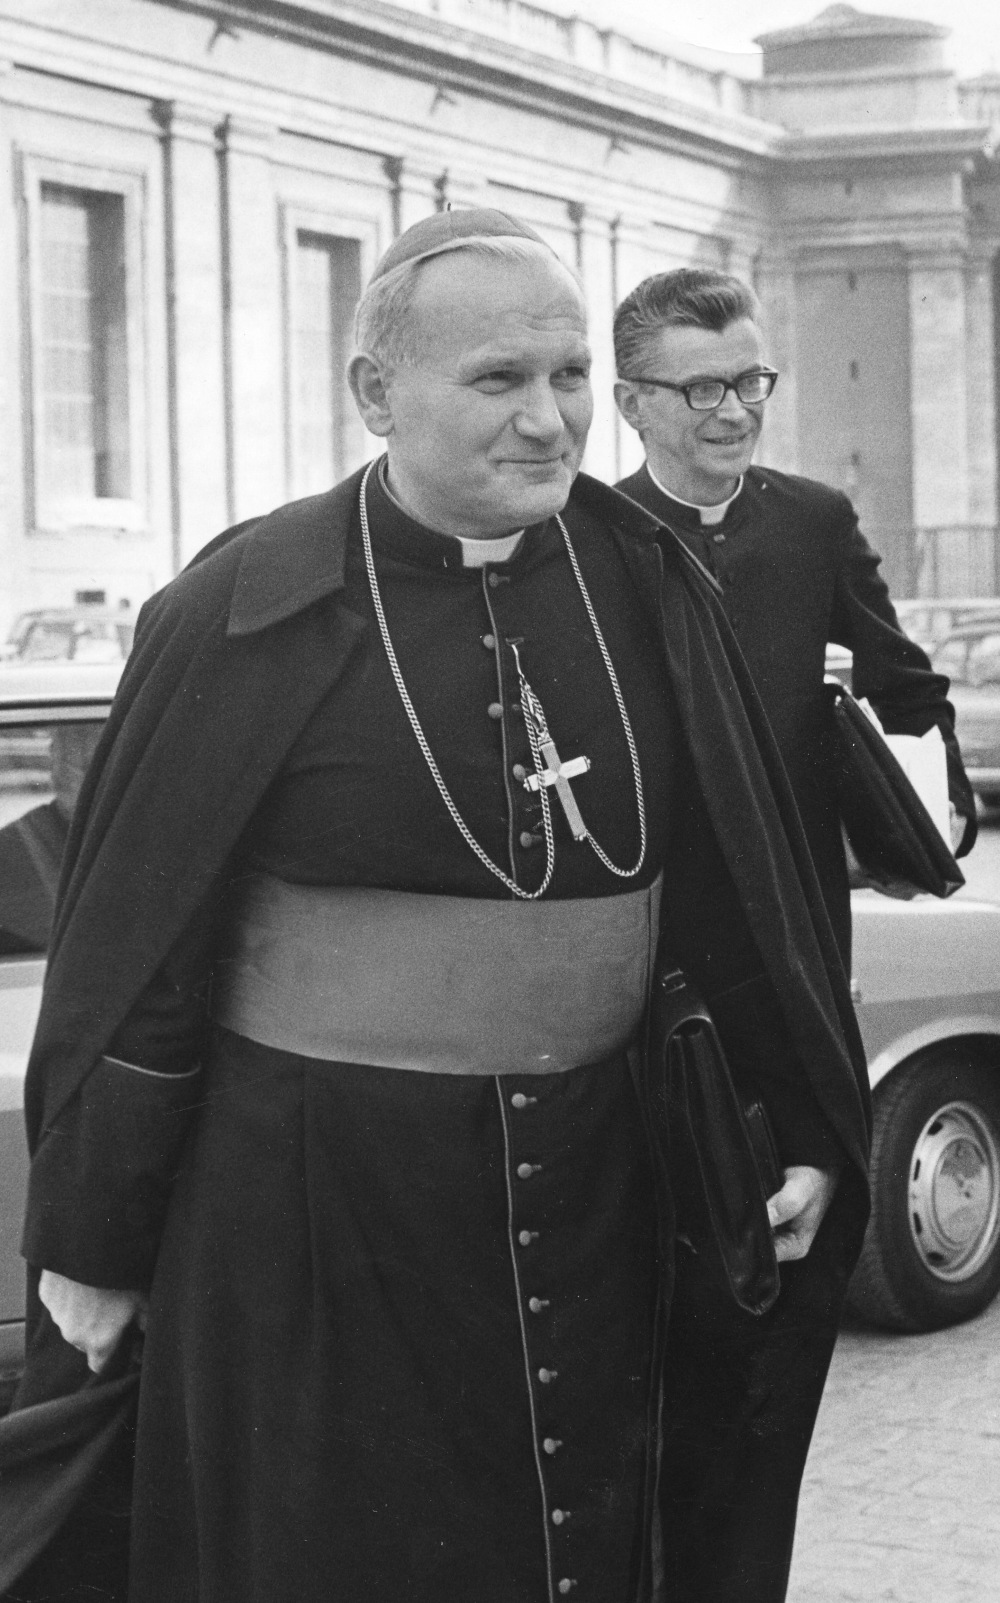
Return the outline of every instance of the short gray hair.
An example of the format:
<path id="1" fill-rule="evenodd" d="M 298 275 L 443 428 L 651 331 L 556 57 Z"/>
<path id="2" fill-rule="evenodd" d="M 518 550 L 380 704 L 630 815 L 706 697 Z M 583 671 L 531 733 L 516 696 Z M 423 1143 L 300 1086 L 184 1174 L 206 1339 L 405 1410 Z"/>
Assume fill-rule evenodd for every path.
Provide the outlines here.
<path id="1" fill-rule="evenodd" d="M 388 375 L 397 367 L 414 360 L 416 356 L 411 311 L 420 273 L 429 261 L 461 251 L 486 259 L 512 263 L 543 260 L 553 261 L 563 268 L 580 289 L 579 278 L 550 247 L 526 237 L 511 235 L 472 235 L 457 240 L 432 256 L 408 260 L 368 284 L 358 304 L 355 316 L 355 355 L 367 355 Z"/>
<path id="2" fill-rule="evenodd" d="M 639 284 L 622 302 L 615 312 L 613 330 L 617 372 L 620 378 L 636 378 L 636 365 L 641 364 L 645 349 L 664 327 L 686 326 L 721 332 L 733 322 L 744 319 L 759 322 L 761 314 L 760 304 L 752 288 L 739 278 L 713 269 L 682 268 L 650 276 Z"/>

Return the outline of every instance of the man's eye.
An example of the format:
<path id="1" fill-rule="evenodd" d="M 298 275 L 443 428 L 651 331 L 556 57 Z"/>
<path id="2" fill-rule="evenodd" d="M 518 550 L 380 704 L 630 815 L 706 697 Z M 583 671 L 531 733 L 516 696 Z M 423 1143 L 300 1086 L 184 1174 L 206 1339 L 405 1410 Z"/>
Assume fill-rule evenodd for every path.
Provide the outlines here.
<path id="1" fill-rule="evenodd" d="M 555 374 L 553 382 L 564 388 L 576 388 L 587 383 L 590 375 L 589 365 L 582 364 L 566 367 Z"/>
<path id="2" fill-rule="evenodd" d="M 478 389 L 493 393 L 509 388 L 518 381 L 518 376 L 511 370 L 494 370 L 478 375 L 473 382 Z"/>

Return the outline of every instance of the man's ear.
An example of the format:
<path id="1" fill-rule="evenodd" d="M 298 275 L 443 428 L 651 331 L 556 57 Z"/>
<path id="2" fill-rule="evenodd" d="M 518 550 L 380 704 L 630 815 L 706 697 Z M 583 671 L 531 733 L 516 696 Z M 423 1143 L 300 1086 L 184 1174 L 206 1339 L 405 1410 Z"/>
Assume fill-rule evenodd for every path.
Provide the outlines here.
<path id="1" fill-rule="evenodd" d="M 348 382 L 360 415 L 368 432 L 378 437 L 388 437 L 393 431 L 393 422 L 386 378 L 378 364 L 369 355 L 357 354 L 350 361 L 347 372 Z"/>
<path id="2" fill-rule="evenodd" d="M 614 397 L 619 411 L 626 422 L 638 432 L 640 432 L 641 416 L 641 401 L 633 383 L 619 380 L 614 384 Z"/>

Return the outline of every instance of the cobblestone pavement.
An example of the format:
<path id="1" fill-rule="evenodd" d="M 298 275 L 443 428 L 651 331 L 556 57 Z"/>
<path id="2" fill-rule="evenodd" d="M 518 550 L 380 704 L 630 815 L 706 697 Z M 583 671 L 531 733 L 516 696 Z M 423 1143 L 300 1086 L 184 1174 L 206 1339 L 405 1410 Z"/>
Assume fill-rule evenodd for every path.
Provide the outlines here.
<path id="1" fill-rule="evenodd" d="M 981 1318 L 933 1335 L 901 1337 L 853 1327 L 841 1333 L 806 1470 L 788 1603 L 1000 1603 L 1000 1299 Z"/>

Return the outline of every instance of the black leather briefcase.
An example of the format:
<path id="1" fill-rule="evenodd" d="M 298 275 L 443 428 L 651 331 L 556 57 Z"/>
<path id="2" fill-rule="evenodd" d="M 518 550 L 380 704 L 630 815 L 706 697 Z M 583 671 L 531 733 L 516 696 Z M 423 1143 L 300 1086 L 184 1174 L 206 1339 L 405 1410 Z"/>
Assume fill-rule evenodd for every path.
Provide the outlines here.
<path id="1" fill-rule="evenodd" d="M 919 796 L 879 732 L 854 697 L 840 683 L 828 682 L 836 740 L 835 761 L 839 809 L 849 843 L 867 879 L 875 886 L 902 895 L 928 893 L 944 899 L 965 884 L 962 872 Z"/>
<path id="2" fill-rule="evenodd" d="M 782 1175 L 763 1104 L 743 1105 L 735 1087 L 716 1028 L 701 997 L 681 970 L 667 962 L 660 962 L 652 985 L 645 1071 L 647 1106 L 654 1140 L 665 1152 L 679 1235 L 687 1239 L 715 1280 L 743 1311 L 760 1315 L 773 1305 L 780 1288 L 779 1273 L 765 1199 L 781 1188 Z"/>

